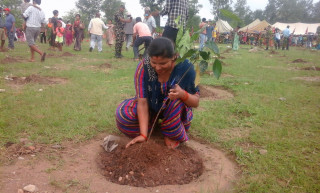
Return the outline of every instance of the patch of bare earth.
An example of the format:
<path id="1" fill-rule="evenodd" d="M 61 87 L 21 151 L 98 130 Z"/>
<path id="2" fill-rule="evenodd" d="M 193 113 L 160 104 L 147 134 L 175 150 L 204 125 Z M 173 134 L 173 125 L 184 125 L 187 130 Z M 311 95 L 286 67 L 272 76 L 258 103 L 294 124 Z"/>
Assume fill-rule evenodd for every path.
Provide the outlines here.
<path id="1" fill-rule="evenodd" d="M 35 75 L 29 75 L 31 76 L 23 77 L 17 77 L 11 76 L 13 77 L 9 77 L 5 78 L 9 81 L 10 84 L 17 85 L 22 85 L 30 83 L 34 83 L 47 85 L 56 84 L 64 84 L 68 81 L 67 80 L 66 78 L 54 77 L 43 76 Z"/>
<path id="2" fill-rule="evenodd" d="M 297 59 L 291 62 L 294 63 L 306 63 L 308 62 L 302 59 Z"/>
<path id="3" fill-rule="evenodd" d="M 73 54 L 68 52 L 64 52 L 61 56 L 66 57 L 71 57 L 76 55 Z"/>
<path id="4" fill-rule="evenodd" d="M 188 141 L 185 146 L 181 146 L 174 150 L 167 149 L 164 144 L 158 144 L 159 148 L 156 152 L 152 151 L 156 144 L 151 141 L 143 144 L 137 144 L 130 149 L 125 150 L 118 146 L 118 156 L 128 155 L 129 150 L 138 154 L 132 157 L 127 159 L 122 159 L 123 163 L 119 163 L 116 159 L 110 164 L 115 166 L 118 165 L 120 170 L 131 163 L 133 173 L 122 176 L 122 180 L 117 179 L 120 184 L 128 179 L 132 179 L 132 182 L 136 182 L 134 178 L 142 184 L 151 182 L 147 175 L 149 168 L 150 175 L 164 178 L 177 177 L 174 169 L 182 167 L 178 164 L 193 164 L 187 162 L 194 159 L 193 156 L 197 155 L 202 158 L 203 164 L 203 172 L 201 176 L 194 176 L 187 184 L 179 185 L 174 181 L 170 182 L 171 185 L 157 185 L 155 180 L 153 187 L 138 187 L 118 184 L 110 182 L 106 177 L 102 175 L 101 166 L 101 161 L 108 158 L 101 155 L 106 153 L 102 149 L 101 144 L 104 137 L 100 137 L 82 144 L 62 145 L 61 149 L 48 148 L 40 153 L 29 155 L 24 155 L 22 159 L 16 159 L 14 163 L 0 167 L 0 189 L 4 192 L 16 192 L 20 189 L 29 184 L 35 185 L 39 188 L 39 192 L 55 193 L 66 192 L 130 192 L 134 193 L 161 192 L 228 192 L 232 191 L 233 185 L 237 179 L 238 168 L 235 163 L 228 158 L 223 152 L 208 145 L 199 143 L 192 140 Z M 183 155 L 186 159 L 174 160 L 175 155 Z M 144 165 L 141 165 L 133 159 L 145 160 Z M 169 169 L 162 167 L 160 163 L 164 164 L 163 161 L 171 167 Z M 158 154 L 164 152 L 167 157 L 159 157 Z M 145 155 L 143 158 L 134 158 L 139 155 Z M 160 172 L 167 174 L 163 176 L 159 175 Z M 140 149 L 141 152 L 134 152 Z M 181 178 L 180 182 L 185 182 Z"/>
<path id="5" fill-rule="evenodd" d="M 316 71 L 320 71 L 320 67 L 312 66 L 310 67 L 306 67 L 301 69 L 304 70 Z"/>
<path id="6" fill-rule="evenodd" d="M 0 63 L 3 64 L 20 63 L 23 62 L 24 58 L 19 57 L 15 57 L 7 56 L 3 59 L 2 59 Z"/>
<path id="7" fill-rule="evenodd" d="M 222 87 L 218 87 L 205 85 L 200 85 L 199 87 L 200 91 L 200 95 L 201 99 L 210 100 L 216 100 L 229 99 L 234 97 L 234 94 L 226 89 Z"/>
<path id="8" fill-rule="evenodd" d="M 320 81 L 320 77 L 318 76 L 314 76 L 316 77 L 294 77 L 293 80 L 301 80 L 313 82 L 319 82 Z"/>

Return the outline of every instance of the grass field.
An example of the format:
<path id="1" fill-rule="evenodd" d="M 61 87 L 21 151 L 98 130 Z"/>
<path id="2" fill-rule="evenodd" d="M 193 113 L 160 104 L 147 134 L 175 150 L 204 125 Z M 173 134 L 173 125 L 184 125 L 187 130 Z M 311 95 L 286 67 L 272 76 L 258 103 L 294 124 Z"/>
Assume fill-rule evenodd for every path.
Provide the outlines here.
<path id="1" fill-rule="evenodd" d="M 249 47 L 244 46 L 237 52 L 230 51 L 226 53 L 227 45 L 219 45 L 224 60 L 223 73 L 230 75 L 218 80 L 206 74 L 201 77 L 201 84 L 217 86 L 222 86 L 232 91 L 235 95 L 234 99 L 214 101 L 201 101 L 200 108 L 194 111 L 194 119 L 190 135 L 201 138 L 219 147 L 234 156 L 242 171 L 240 178 L 235 187 L 235 192 L 320 192 L 320 72 L 300 69 L 313 66 L 320 67 L 319 51 L 312 51 L 299 48 L 293 48 L 289 51 L 278 51 L 274 53 L 262 50 L 253 53 L 249 53 Z M 28 63 L 29 51 L 25 44 L 17 43 L 14 51 L 0 53 L 0 88 L 6 91 L 0 93 L 0 150 L 4 148 L 6 143 L 11 142 L 18 143 L 20 138 L 26 137 L 35 143 L 46 144 L 56 144 L 64 141 L 81 142 L 89 139 L 102 132 L 113 133 L 118 132 L 115 126 L 114 113 L 117 106 L 122 100 L 134 95 L 133 75 L 137 64 L 132 59 L 134 53 L 123 51 L 125 59 L 115 59 L 113 50 L 105 45 L 103 53 L 93 52 L 88 52 L 88 43 L 85 41 L 82 52 L 74 52 L 71 47 L 64 47 L 64 51 L 75 55 L 71 57 L 61 57 L 61 53 L 51 51 L 45 62 Z M 49 85 L 32 83 L 23 85 L 14 85 L 4 78 L 9 76 L 24 77 L 34 75 L 65 78 L 63 84 L 57 84 Z M 1 63 L 6 57 L 19 58 L 22 62 Z M 295 77 L 313 77 L 316 81 L 300 80 Z M 291 63 L 297 59 L 301 59 L 307 62 Z M 40 45 L 41 49 L 46 50 L 48 45 Z M 111 68 L 106 67 L 110 64 Z"/>

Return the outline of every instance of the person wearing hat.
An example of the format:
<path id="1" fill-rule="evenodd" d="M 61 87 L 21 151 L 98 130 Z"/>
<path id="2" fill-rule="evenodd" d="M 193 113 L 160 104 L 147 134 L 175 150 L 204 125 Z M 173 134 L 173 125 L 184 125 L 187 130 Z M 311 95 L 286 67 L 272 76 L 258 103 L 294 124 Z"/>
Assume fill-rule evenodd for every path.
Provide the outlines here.
<path id="1" fill-rule="evenodd" d="M 5 26 L 7 34 L 8 40 L 8 48 L 10 49 L 14 49 L 14 45 L 15 31 L 16 31 L 15 26 L 15 17 L 9 12 L 12 11 L 8 8 L 6 8 L 2 10 L 4 11 L 6 15 Z"/>
<path id="2" fill-rule="evenodd" d="M 0 7 L 0 38 L 1 44 L 0 51 L 4 51 L 4 47 L 6 36 L 5 27 L 2 14 L 2 7 Z"/>
<path id="3" fill-rule="evenodd" d="M 41 4 L 41 0 L 33 0 L 33 5 L 35 6 L 29 6 L 25 12 L 23 13 L 23 17 L 26 18 L 26 38 L 31 54 L 30 62 L 34 62 L 35 60 L 35 52 L 37 52 L 41 57 L 41 62 L 45 62 L 46 53 L 40 50 L 39 49 L 35 44 L 35 42 L 40 33 L 40 28 L 45 25 L 45 15 L 43 11 L 37 6 Z"/>
<path id="4" fill-rule="evenodd" d="M 127 52 L 132 42 L 133 30 L 133 26 L 135 25 L 135 21 L 132 18 L 131 14 L 129 13 L 127 13 L 127 18 L 132 20 L 131 21 L 130 23 L 125 23 L 124 30 L 125 33 L 126 47 Z"/>
<path id="5" fill-rule="evenodd" d="M 124 15 L 125 7 L 124 5 L 120 5 L 119 11 L 114 15 L 115 27 L 116 42 L 115 45 L 115 57 L 117 58 L 121 58 L 123 57 L 121 53 L 122 48 L 124 40 L 124 36 L 125 34 L 124 29 L 125 23 L 129 23 L 133 20 L 131 19 L 124 19 Z"/>

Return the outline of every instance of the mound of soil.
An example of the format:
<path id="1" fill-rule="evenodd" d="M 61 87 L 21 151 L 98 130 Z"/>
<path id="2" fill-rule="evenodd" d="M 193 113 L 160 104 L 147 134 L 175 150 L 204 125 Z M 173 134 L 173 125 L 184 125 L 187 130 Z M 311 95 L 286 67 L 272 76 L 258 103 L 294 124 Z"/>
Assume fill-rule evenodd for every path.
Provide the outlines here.
<path id="1" fill-rule="evenodd" d="M 273 55 L 279 54 L 279 53 L 273 50 L 269 53 Z"/>
<path id="2" fill-rule="evenodd" d="M 200 91 L 200 95 L 201 99 L 218 100 L 233 98 L 234 96 L 234 94 L 226 89 L 222 87 L 217 87 L 204 85 L 200 85 L 199 87 Z"/>
<path id="3" fill-rule="evenodd" d="M 313 66 L 311 67 L 306 67 L 301 69 L 303 70 L 307 70 L 316 71 L 320 71 L 320 67 L 317 67 Z"/>
<path id="4" fill-rule="evenodd" d="M 62 84 L 66 82 L 67 80 L 66 78 L 52 77 L 44 77 L 37 75 L 29 75 L 31 76 L 23 77 L 9 77 L 10 80 L 12 84 L 23 85 L 23 84 L 34 83 L 49 85 L 52 84 Z"/>
<path id="5" fill-rule="evenodd" d="M 307 61 L 305 61 L 302 59 L 297 59 L 291 62 L 294 63 L 307 63 Z"/>
<path id="6" fill-rule="evenodd" d="M 2 62 L 0 63 L 4 64 L 17 63 L 21 61 L 17 59 L 9 56 L 8 56 L 0 61 Z"/>
<path id="7" fill-rule="evenodd" d="M 98 67 L 101 68 L 111 68 L 112 66 L 112 65 L 108 63 L 103 63 L 105 64 L 102 64 Z"/>
<path id="8" fill-rule="evenodd" d="M 313 82 L 317 82 L 320 81 L 320 77 L 318 76 L 314 77 L 295 77 L 292 79 L 297 80 L 301 80 Z"/>
<path id="9" fill-rule="evenodd" d="M 224 53 L 228 53 L 233 50 L 231 49 L 233 48 L 230 48 L 226 49 L 226 50 L 221 53 L 223 54 Z"/>
<path id="10" fill-rule="evenodd" d="M 187 184 L 198 178 L 203 172 L 204 168 L 202 160 L 196 151 L 184 145 L 172 150 L 167 148 L 164 144 L 159 144 L 159 142 L 151 141 L 131 146 L 126 149 L 124 143 L 113 152 L 109 153 L 104 151 L 99 154 L 98 161 L 99 165 L 102 170 L 102 174 L 111 182 L 123 185 L 129 185 L 139 187 L 152 187 L 162 185 Z"/>
<path id="11" fill-rule="evenodd" d="M 61 56 L 63 56 L 70 57 L 75 55 L 68 52 L 64 52 Z"/>

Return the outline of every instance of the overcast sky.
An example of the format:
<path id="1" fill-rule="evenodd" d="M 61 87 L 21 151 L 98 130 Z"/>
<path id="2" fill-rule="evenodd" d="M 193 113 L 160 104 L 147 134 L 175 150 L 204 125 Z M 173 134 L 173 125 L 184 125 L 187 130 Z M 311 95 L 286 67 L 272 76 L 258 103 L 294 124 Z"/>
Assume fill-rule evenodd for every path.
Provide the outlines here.
<path id="1" fill-rule="evenodd" d="M 56 9 L 60 11 L 60 17 L 61 17 L 70 10 L 75 8 L 75 2 L 77 2 L 77 0 L 52 0 L 48 1 L 42 1 L 41 7 L 45 12 L 47 18 L 52 16 L 52 11 Z M 143 14 L 143 10 L 139 3 L 139 0 L 123 0 L 121 1 L 125 2 L 127 11 L 131 13 L 133 17 L 142 17 Z M 212 7 L 208 0 L 199 0 L 199 3 L 203 5 L 203 7 L 200 11 L 199 15 L 202 17 L 211 18 L 213 19 L 213 15 L 210 12 L 212 8 L 210 7 Z M 260 9 L 264 10 L 268 2 L 268 0 L 247 0 L 247 3 L 253 11 L 259 9 Z M 318 2 L 320 0 L 314 0 L 314 2 Z"/>

